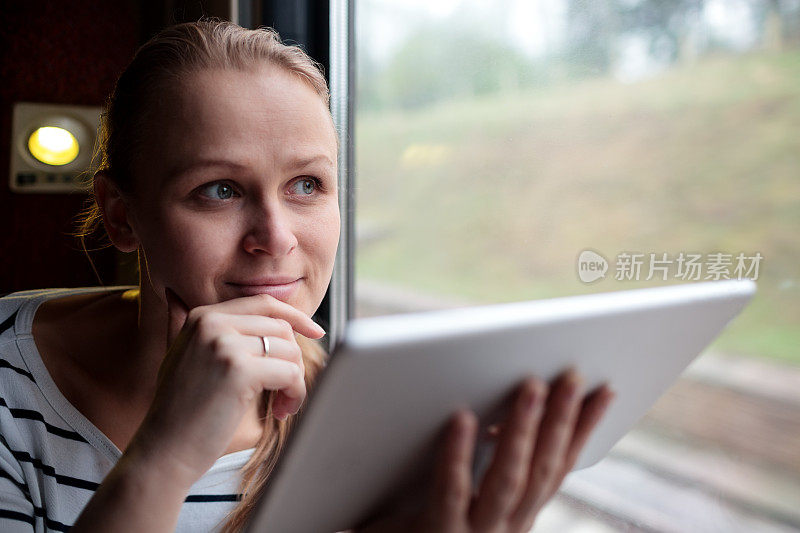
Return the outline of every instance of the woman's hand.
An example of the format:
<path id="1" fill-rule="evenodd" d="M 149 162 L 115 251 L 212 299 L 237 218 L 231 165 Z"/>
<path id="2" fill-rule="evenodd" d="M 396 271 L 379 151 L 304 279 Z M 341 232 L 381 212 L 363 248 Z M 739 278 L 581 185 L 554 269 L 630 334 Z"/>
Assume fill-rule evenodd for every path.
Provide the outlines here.
<path id="1" fill-rule="evenodd" d="M 166 289 L 168 309 L 167 352 L 158 373 L 157 387 L 152 405 L 129 447 L 135 453 L 169 469 L 187 488 L 204 474 L 227 449 L 240 422 L 265 390 L 280 390 L 285 398 L 275 402 L 276 418 L 297 412 L 306 395 L 302 354 L 294 336 L 295 331 L 311 338 L 320 338 L 325 332 L 302 312 L 271 296 L 264 294 L 238 298 L 215 304 L 189 309 L 170 289 Z M 269 356 L 264 358 L 262 336 L 268 336 Z"/>
<path id="2" fill-rule="evenodd" d="M 541 508 L 554 494 L 574 465 L 581 449 L 615 395 L 606 384 L 582 400 L 582 378 L 571 369 L 558 379 L 549 393 L 547 384 L 535 378 L 528 379 L 520 388 L 509 416 L 502 428 L 495 431 L 497 439 L 494 455 L 477 491 L 473 488 L 472 465 L 477 432 L 477 420 L 473 413 L 465 410 L 456 414 L 440 451 L 427 508 L 419 515 L 412 517 L 392 517 L 368 526 L 362 531 L 375 532 L 410 531 L 452 533 L 482 532 L 503 533 L 521 533 L 530 531 Z"/>

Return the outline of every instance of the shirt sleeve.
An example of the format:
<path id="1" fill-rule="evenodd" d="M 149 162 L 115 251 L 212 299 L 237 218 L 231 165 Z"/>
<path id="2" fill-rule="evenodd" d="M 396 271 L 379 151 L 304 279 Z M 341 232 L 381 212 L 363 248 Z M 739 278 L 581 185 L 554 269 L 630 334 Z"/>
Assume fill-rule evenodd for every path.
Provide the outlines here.
<path id="1" fill-rule="evenodd" d="M 0 531 L 7 533 L 33 533 L 36 520 L 35 510 L 18 462 L 4 442 L 0 442 Z"/>

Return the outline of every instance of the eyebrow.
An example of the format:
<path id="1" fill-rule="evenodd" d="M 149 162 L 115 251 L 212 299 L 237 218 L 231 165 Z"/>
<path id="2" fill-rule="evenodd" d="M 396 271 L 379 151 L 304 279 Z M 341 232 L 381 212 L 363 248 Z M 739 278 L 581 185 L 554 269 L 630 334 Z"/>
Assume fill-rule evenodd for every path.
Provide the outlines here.
<path id="1" fill-rule="evenodd" d="M 305 157 L 300 157 L 293 159 L 289 162 L 289 168 L 301 168 L 319 162 L 334 166 L 333 162 L 327 155 L 323 154 L 316 155 Z"/>
<path id="2" fill-rule="evenodd" d="M 221 168 L 229 170 L 242 171 L 248 170 L 247 166 L 229 160 L 219 159 L 202 159 L 204 160 L 195 161 L 185 165 L 175 167 L 168 173 L 167 177 L 168 181 L 172 181 L 188 173 L 203 169 L 212 168 Z M 315 163 L 320 162 L 335 167 L 333 162 L 326 154 L 316 154 L 318 155 L 299 157 L 290 160 L 286 168 L 291 169 L 303 168 Z"/>
<path id="3" fill-rule="evenodd" d="M 177 166 L 170 171 L 167 176 L 168 181 L 172 181 L 188 173 L 202 169 L 211 168 L 222 168 L 232 170 L 244 170 L 244 166 L 231 161 L 223 160 L 199 160 L 191 163 L 187 165 Z"/>

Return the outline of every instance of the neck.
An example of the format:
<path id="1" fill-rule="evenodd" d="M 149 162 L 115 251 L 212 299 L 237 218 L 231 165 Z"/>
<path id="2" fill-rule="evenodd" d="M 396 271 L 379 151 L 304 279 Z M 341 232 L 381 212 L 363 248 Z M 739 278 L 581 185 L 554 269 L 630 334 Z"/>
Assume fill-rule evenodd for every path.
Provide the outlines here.
<path id="1" fill-rule="evenodd" d="M 135 298 L 138 303 L 136 338 L 134 345 L 134 359 L 139 367 L 143 378 L 147 376 L 145 383 L 155 389 L 159 369 L 167 351 L 167 315 L 166 304 L 154 291 L 148 280 L 140 280 L 139 289 L 127 292 L 123 297 Z"/>

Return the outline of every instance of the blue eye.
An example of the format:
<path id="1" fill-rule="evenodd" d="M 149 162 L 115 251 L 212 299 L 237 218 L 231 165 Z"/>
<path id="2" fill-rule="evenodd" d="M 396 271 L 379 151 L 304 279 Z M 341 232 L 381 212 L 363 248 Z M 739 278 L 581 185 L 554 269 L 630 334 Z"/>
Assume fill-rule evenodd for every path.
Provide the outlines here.
<path id="1" fill-rule="evenodd" d="M 306 195 L 310 195 L 314 193 L 318 186 L 318 180 L 315 178 L 304 178 L 306 179 L 299 180 L 292 185 L 293 189 L 297 194 Z"/>
<path id="2" fill-rule="evenodd" d="M 213 194 L 209 196 L 215 199 L 226 200 L 232 197 L 234 193 L 233 188 L 229 184 L 221 182 L 206 185 L 200 188 L 200 191 L 213 190 Z"/>

